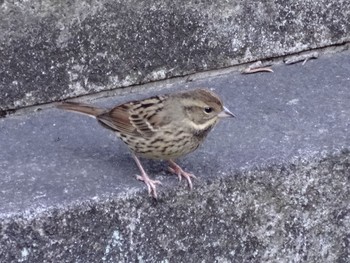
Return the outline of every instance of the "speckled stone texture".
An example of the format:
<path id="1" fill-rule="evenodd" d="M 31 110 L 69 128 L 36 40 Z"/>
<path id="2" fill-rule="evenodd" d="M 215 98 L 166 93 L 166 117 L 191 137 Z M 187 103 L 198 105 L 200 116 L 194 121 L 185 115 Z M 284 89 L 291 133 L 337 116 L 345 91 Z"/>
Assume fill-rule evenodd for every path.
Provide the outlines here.
<path id="1" fill-rule="evenodd" d="M 331 262 L 344 263 L 350 260 L 350 54 L 349 51 L 289 66 L 281 65 L 274 67 L 275 73 L 244 75 L 236 73 L 208 77 L 187 82 L 177 82 L 156 93 L 202 86 L 212 87 L 223 98 L 227 107 L 238 116 L 231 121 L 221 122 L 209 136 L 204 145 L 194 153 L 179 161 L 183 168 L 198 175 L 191 192 L 183 181 L 179 183 L 176 176 L 169 175 L 163 163 L 143 160 L 144 167 L 152 177 L 163 182 L 157 203 L 148 197 L 144 185 L 134 178 L 138 171 L 124 145 L 91 118 L 55 109 L 49 109 L 0 119 L 0 248 L 1 262 L 237 262 Z M 109 105 L 149 95 L 148 91 L 140 94 L 94 100 L 96 104 Z"/>
<path id="2" fill-rule="evenodd" d="M 49 102 L 110 89 L 148 82 L 210 69 L 216 69 L 246 62 L 289 54 L 305 50 L 343 43 L 350 40 L 350 2 L 335 0 L 272 0 L 268 1 L 238 0 L 197 1 L 131 0 L 127 1 L 113 0 L 61 0 L 15 1 L 1 0 L 0 8 L 0 110 L 12 109 L 35 104 Z"/>
<path id="3" fill-rule="evenodd" d="M 55 209 L 48 213 L 42 213 L 41 218 L 29 219 L 15 217 L 7 221 L 2 231 L 1 245 L 3 262 L 345 262 L 349 262 L 350 220 L 349 196 L 350 152 L 344 151 L 334 156 L 310 161 L 300 160 L 286 166 L 282 164 L 234 174 L 234 176 L 203 182 L 191 193 L 177 193 L 171 191 L 156 204 L 143 196 L 128 198 L 108 199 L 101 202 L 85 202 L 68 210 Z"/>

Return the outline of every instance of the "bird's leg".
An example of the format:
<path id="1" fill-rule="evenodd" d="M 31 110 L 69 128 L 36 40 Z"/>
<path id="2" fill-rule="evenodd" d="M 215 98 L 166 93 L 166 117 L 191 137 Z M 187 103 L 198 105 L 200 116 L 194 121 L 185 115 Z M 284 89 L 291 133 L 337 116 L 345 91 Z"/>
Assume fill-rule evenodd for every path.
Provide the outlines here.
<path id="1" fill-rule="evenodd" d="M 190 173 L 188 173 L 182 170 L 183 169 L 172 160 L 169 160 L 169 170 L 170 172 L 176 174 L 181 182 L 182 177 L 184 177 L 187 181 L 188 185 L 191 190 L 193 189 L 191 178 L 196 178 L 196 176 Z"/>
<path id="2" fill-rule="evenodd" d="M 157 199 L 156 185 L 159 184 L 161 184 L 161 182 L 157 180 L 153 180 L 149 178 L 149 177 L 143 168 L 140 161 L 136 155 L 134 154 L 133 153 L 133 157 L 141 173 L 141 176 L 137 175 L 137 179 L 144 182 L 147 186 L 149 194 L 150 195 Z"/>

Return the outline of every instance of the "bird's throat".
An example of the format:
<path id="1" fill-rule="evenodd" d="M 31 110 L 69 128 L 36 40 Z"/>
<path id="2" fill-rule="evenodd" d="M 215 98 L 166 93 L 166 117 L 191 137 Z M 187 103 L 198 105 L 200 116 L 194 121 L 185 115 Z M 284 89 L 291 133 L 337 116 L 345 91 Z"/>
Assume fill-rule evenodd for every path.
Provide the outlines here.
<path id="1" fill-rule="evenodd" d="M 197 124 L 193 122 L 191 122 L 191 125 L 193 129 L 194 133 L 195 136 L 202 139 L 203 137 L 204 139 L 207 135 L 215 125 L 217 121 L 218 120 L 214 118 L 202 124 Z"/>

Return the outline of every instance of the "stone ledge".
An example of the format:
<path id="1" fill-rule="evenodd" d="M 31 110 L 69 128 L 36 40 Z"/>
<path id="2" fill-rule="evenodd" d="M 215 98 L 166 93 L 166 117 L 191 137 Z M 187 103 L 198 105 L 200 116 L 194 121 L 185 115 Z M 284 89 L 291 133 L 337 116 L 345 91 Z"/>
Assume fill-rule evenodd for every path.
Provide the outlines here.
<path id="1" fill-rule="evenodd" d="M 123 197 L 83 202 L 65 209 L 53 209 L 44 213 L 38 218 L 15 217 L 2 222 L 3 227 L 1 241 L 2 259 L 6 262 L 132 262 L 136 261 L 151 262 L 293 262 L 347 262 L 350 256 L 349 241 L 350 214 L 349 195 L 350 151 L 344 151 L 336 155 L 296 162 L 287 165 L 283 164 L 231 174 L 234 176 L 202 182 L 192 193 L 178 192 L 173 189 L 167 192 L 158 203 L 151 201 L 143 196 Z"/>
<path id="2" fill-rule="evenodd" d="M 0 1 L 0 110 L 14 109 L 98 92 L 177 76 L 181 76 L 196 72 L 221 68 L 261 59 L 281 56 L 302 51 L 350 42 L 350 1 L 325 0 L 321 1 L 283 1 L 277 0 L 265 2 L 243 1 L 232 0 L 206 1 L 128 1 L 105 0 L 99 1 L 52 1 L 48 0 L 34 1 Z"/>
<path id="3" fill-rule="evenodd" d="M 199 177 L 194 183 L 195 189 L 191 192 L 174 177 L 167 174 L 161 162 L 143 161 L 149 174 L 163 182 L 159 201 L 155 202 L 147 196 L 144 186 L 133 177 L 137 170 L 123 145 L 115 140 L 92 119 L 53 109 L 0 119 L 0 137 L 5 138 L 0 143 L 0 170 L 0 253 L 4 262 L 114 262 L 155 261 L 182 262 L 289 262 L 294 260 L 309 262 L 348 262 L 350 255 L 349 242 L 350 216 L 349 202 L 350 146 L 349 125 L 350 121 L 349 84 L 350 52 L 343 52 L 301 64 L 274 66 L 274 73 L 243 75 L 235 73 L 195 80 L 184 85 L 172 84 L 167 90 L 209 86 L 222 96 L 228 108 L 238 116 L 233 122 L 221 122 L 200 149 L 180 161 L 181 165 Z M 95 100 L 95 104 L 110 105 L 141 96 L 133 94 L 125 98 L 110 98 Z"/>

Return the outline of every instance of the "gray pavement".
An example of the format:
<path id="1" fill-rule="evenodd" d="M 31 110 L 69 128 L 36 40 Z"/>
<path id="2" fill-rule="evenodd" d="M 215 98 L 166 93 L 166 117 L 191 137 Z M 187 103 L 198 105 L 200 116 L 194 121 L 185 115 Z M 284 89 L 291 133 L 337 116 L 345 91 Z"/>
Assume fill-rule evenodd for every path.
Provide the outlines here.
<path id="1" fill-rule="evenodd" d="M 180 182 L 166 171 L 166 163 L 143 160 L 146 169 L 152 177 L 162 181 L 158 203 L 148 197 L 145 186 L 134 178 L 138 171 L 125 145 L 97 123 L 94 119 L 52 108 L 36 112 L 0 119 L 0 218 L 3 231 L 0 247 L 5 259 L 20 260 L 24 262 L 55 259 L 67 262 L 97 262 L 118 260 L 126 262 L 137 257 L 145 262 L 156 260 L 190 260 L 187 262 L 212 262 L 221 258 L 234 262 L 287 262 L 291 259 L 301 257 L 297 262 L 345 262 L 350 259 L 349 237 L 350 187 L 350 51 L 310 59 L 306 64 L 276 65 L 273 73 L 242 75 L 237 72 L 195 80 L 190 82 L 168 84 L 162 92 L 174 91 L 196 87 L 210 87 L 222 97 L 227 106 L 238 118 L 221 122 L 197 151 L 179 160 L 183 168 L 197 175 L 192 192 L 188 191 L 185 182 Z M 112 105 L 160 92 L 153 90 L 130 95 L 90 101 L 98 105 Z M 210 250 L 203 253 L 203 246 Z M 15 236 L 22 235 L 22 241 Z"/>

